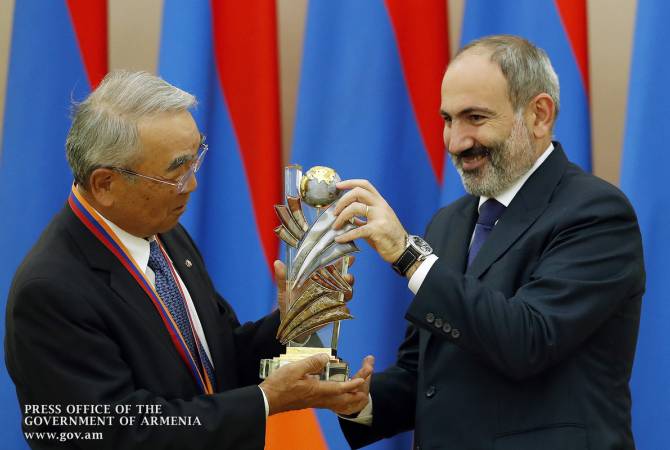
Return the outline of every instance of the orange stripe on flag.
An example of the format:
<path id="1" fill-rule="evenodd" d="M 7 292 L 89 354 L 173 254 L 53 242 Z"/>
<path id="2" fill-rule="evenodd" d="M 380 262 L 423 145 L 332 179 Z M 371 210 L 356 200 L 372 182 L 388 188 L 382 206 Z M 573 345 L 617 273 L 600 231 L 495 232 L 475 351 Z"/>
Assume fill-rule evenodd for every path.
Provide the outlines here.
<path id="1" fill-rule="evenodd" d="M 268 419 L 266 431 L 266 450 L 327 450 L 328 447 L 323 437 L 315 412 L 309 408 L 303 410 L 287 412 L 271 416 Z"/>

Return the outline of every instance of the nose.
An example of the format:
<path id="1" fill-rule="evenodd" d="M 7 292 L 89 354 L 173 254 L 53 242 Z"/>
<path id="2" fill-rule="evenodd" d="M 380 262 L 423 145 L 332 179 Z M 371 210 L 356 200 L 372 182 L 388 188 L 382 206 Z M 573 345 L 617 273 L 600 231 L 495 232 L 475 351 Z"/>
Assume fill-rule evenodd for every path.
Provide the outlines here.
<path id="1" fill-rule="evenodd" d="M 198 183 L 197 182 L 196 175 L 195 173 L 191 171 L 188 176 L 183 189 L 181 193 L 185 194 L 193 192 L 197 187 Z"/>
<path id="2" fill-rule="evenodd" d="M 468 126 L 456 120 L 454 120 L 449 127 L 445 124 L 444 133 L 444 141 L 445 147 L 450 154 L 456 155 L 472 147 L 474 143 L 474 140 L 470 133 Z"/>

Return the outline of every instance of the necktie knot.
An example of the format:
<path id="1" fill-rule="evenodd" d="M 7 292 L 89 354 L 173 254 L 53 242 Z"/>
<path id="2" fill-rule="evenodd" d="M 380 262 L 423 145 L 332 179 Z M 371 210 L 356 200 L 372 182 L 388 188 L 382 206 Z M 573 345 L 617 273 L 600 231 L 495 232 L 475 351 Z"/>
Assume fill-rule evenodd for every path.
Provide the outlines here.
<path id="1" fill-rule="evenodd" d="M 468 267 L 473 262 L 476 256 L 492 231 L 496 222 L 502 214 L 506 208 L 506 207 L 495 199 L 491 198 L 484 202 L 479 209 L 479 216 L 477 220 L 471 245 L 468 256 Z"/>
<path id="2" fill-rule="evenodd" d="M 159 271 L 163 271 L 166 267 L 167 263 L 156 240 L 150 241 L 150 254 L 148 262 L 148 266 L 155 272 Z"/>
<path id="3" fill-rule="evenodd" d="M 493 198 L 490 198 L 482 204 L 479 210 L 479 217 L 476 223 L 482 225 L 492 228 L 495 224 L 506 208 L 504 205 Z"/>

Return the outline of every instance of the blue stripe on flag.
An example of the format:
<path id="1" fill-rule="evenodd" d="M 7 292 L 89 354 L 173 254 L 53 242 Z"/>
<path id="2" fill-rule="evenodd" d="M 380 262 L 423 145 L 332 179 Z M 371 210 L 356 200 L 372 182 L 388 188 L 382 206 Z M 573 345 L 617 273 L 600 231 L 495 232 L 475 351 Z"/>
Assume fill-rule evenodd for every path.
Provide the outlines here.
<path id="1" fill-rule="evenodd" d="M 10 283 L 16 268 L 51 218 L 66 202 L 73 178 L 65 160 L 64 143 L 70 124 L 70 100 L 82 100 L 89 92 L 90 88 L 67 7 L 65 2 L 44 2 L 36 0 L 16 1 L 9 65 L 0 167 L 0 207 L 4 216 L 0 226 L 0 244 L 3 254 L 0 264 L 0 296 L 4 308 Z M 4 367 L 0 372 L 0 402 L 6 407 L 0 408 L 0 419 L 4 425 L 0 430 L 0 441 L 8 448 L 26 448 L 20 429 L 20 416 L 14 388 Z M 4 336 L 4 321 L 1 321 L 0 330 Z"/>
<path id="2" fill-rule="evenodd" d="M 637 351 L 631 385 L 633 404 L 633 429 L 637 447 L 641 450 L 670 448 L 670 435 L 666 432 L 670 413 L 670 354 L 667 347 L 667 328 L 670 318 L 667 259 L 670 252 L 670 196 L 664 182 L 670 162 L 670 152 L 662 146 L 670 140 L 670 127 L 656 125 L 670 115 L 670 95 L 667 89 L 667 82 L 670 78 L 670 62 L 664 56 L 664 50 L 670 48 L 670 32 L 667 25 L 670 20 L 670 6 L 667 2 L 650 0 L 638 2 L 631 76 L 629 90 L 622 168 L 621 185 L 633 204 L 637 214 L 642 234 L 647 275 L 646 292 L 643 302 Z"/>
<path id="3" fill-rule="evenodd" d="M 193 194 L 181 222 L 192 235 L 203 255 L 217 290 L 231 303 L 241 321 L 256 320 L 271 311 L 275 303 L 273 277 L 266 261 L 255 221 L 249 187 L 254 179 L 248 180 L 243 165 L 239 146 L 222 93 L 213 54 L 211 7 L 209 3 L 187 4 L 169 0 L 165 2 L 161 42 L 159 72 L 164 79 L 197 96 L 199 104 L 193 114 L 202 132 L 206 135 L 210 150 L 197 178 L 198 188 Z"/>
<path id="4" fill-rule="evenodd" d="M 17 267 L 53 215 L 64 206 L 72 181 L 72 177 L 65 158 L 65 139 L 70 123 L 70 100 L 81 100 L 91 91 L 65 2 L 45 2 L 34 0 L 16 2 L 15 7 L 5 107 L 5 114 L 0 161 L 0 208 L 4 217 L 0 226 L 0 245 L 3 255 L 0 265 L 0 297 L 4 308 L 11 280 Z M 0 409 L 0 421 L 6 425 L 0 428 L 0 441 L 9 448 L 27 448 L 20 430 L 20 413 L 13 384 L 3 366 L 0 376 L 0 402 L 5 406 Z M 4 320 L 0 329 L 4 336 Z"/>
<path id="5" fill-rule="evenodd" d="M 418 128 L 400 63 L 399 52 L 388 13 L 382 1 L 363 2 L 348 0 L 337 2 L 313 2 L 309 4 L 292 156 L 291 161 L 302 165 L 305 170 L 315 165 L 326 165 L 334 168 L 342 178 L 365 178 L 370 180 L 395 210 L 409 233 L 422 234 L 438 203 L 439 188 Z M 361 251 L 352 270 L 356 278 L 354 298 L 349 307 L 357 320 L 343 322 L 339 353 L 356 371 L 366 354 L 375 354 L 377 370 L 381 370 L 393 363 L 406 326 L 404 314 L 411 297 L 406 281 L 395 274 L 367 244 L 360 242 Z M 319 411 L 318 415 L 327 441 L 332 448 L 348 448 L 332 412 Z M 409 448 L 410 436 L 406 434 L 401 437 L 379 443 L 369 448 Z"/>

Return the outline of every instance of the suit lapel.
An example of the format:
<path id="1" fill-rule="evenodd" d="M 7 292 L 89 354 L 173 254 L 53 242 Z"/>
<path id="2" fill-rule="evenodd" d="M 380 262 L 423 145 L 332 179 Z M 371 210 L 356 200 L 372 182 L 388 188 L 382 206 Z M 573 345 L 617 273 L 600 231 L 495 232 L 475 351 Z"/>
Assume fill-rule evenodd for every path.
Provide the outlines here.
<path id="1" fill-rule="evenodd" d="M 146 325 L 145 330 L 157 337 L 158 341 L 164 345 L 168 353 L 172 355 L 176 364 L 180 365 L 191 376 L 190 372 L 179 355 L 162 320 L 149 297 L 137 282 L 112 253 L 81 223 L 68 206 L 66 206 L 68 229 L 93 270 L 109 273 L 109 286 L 117 294 L 117 298 L 110 298 L 110 301 L 121 301 L 132 307 Z"/>
<path id="2" fill-rule="evenodd" d="M 480 277 L 530 226 L 542 212 L 546 206 L 529 209 L 515 198 L 502 216 L 475 258 L 466 271 L 466 274 L 476 277 Z"/>
<path id="3" fill-rule="evenodd" d="M 453 223 L 448 226 L 445 234 L 446 240 L 446 251 L 444 255 L 449 266 L 460 273 L 463 273 L 466 267 L 469 245 L 477 216 L 478 197 L 472 197 L 457 213 L 454 217 Z"/>
<path id="4" fill-rule="evenodd" d="M 479 278 L 494 262 L 500 258 L 537 219 L 548 206 L 552 193 L 566 169 L 568 161 L 559 143 L 554 141 L 555 148 L 547 159 L 526 182 L 505 211 L 465 274 Z"/>

